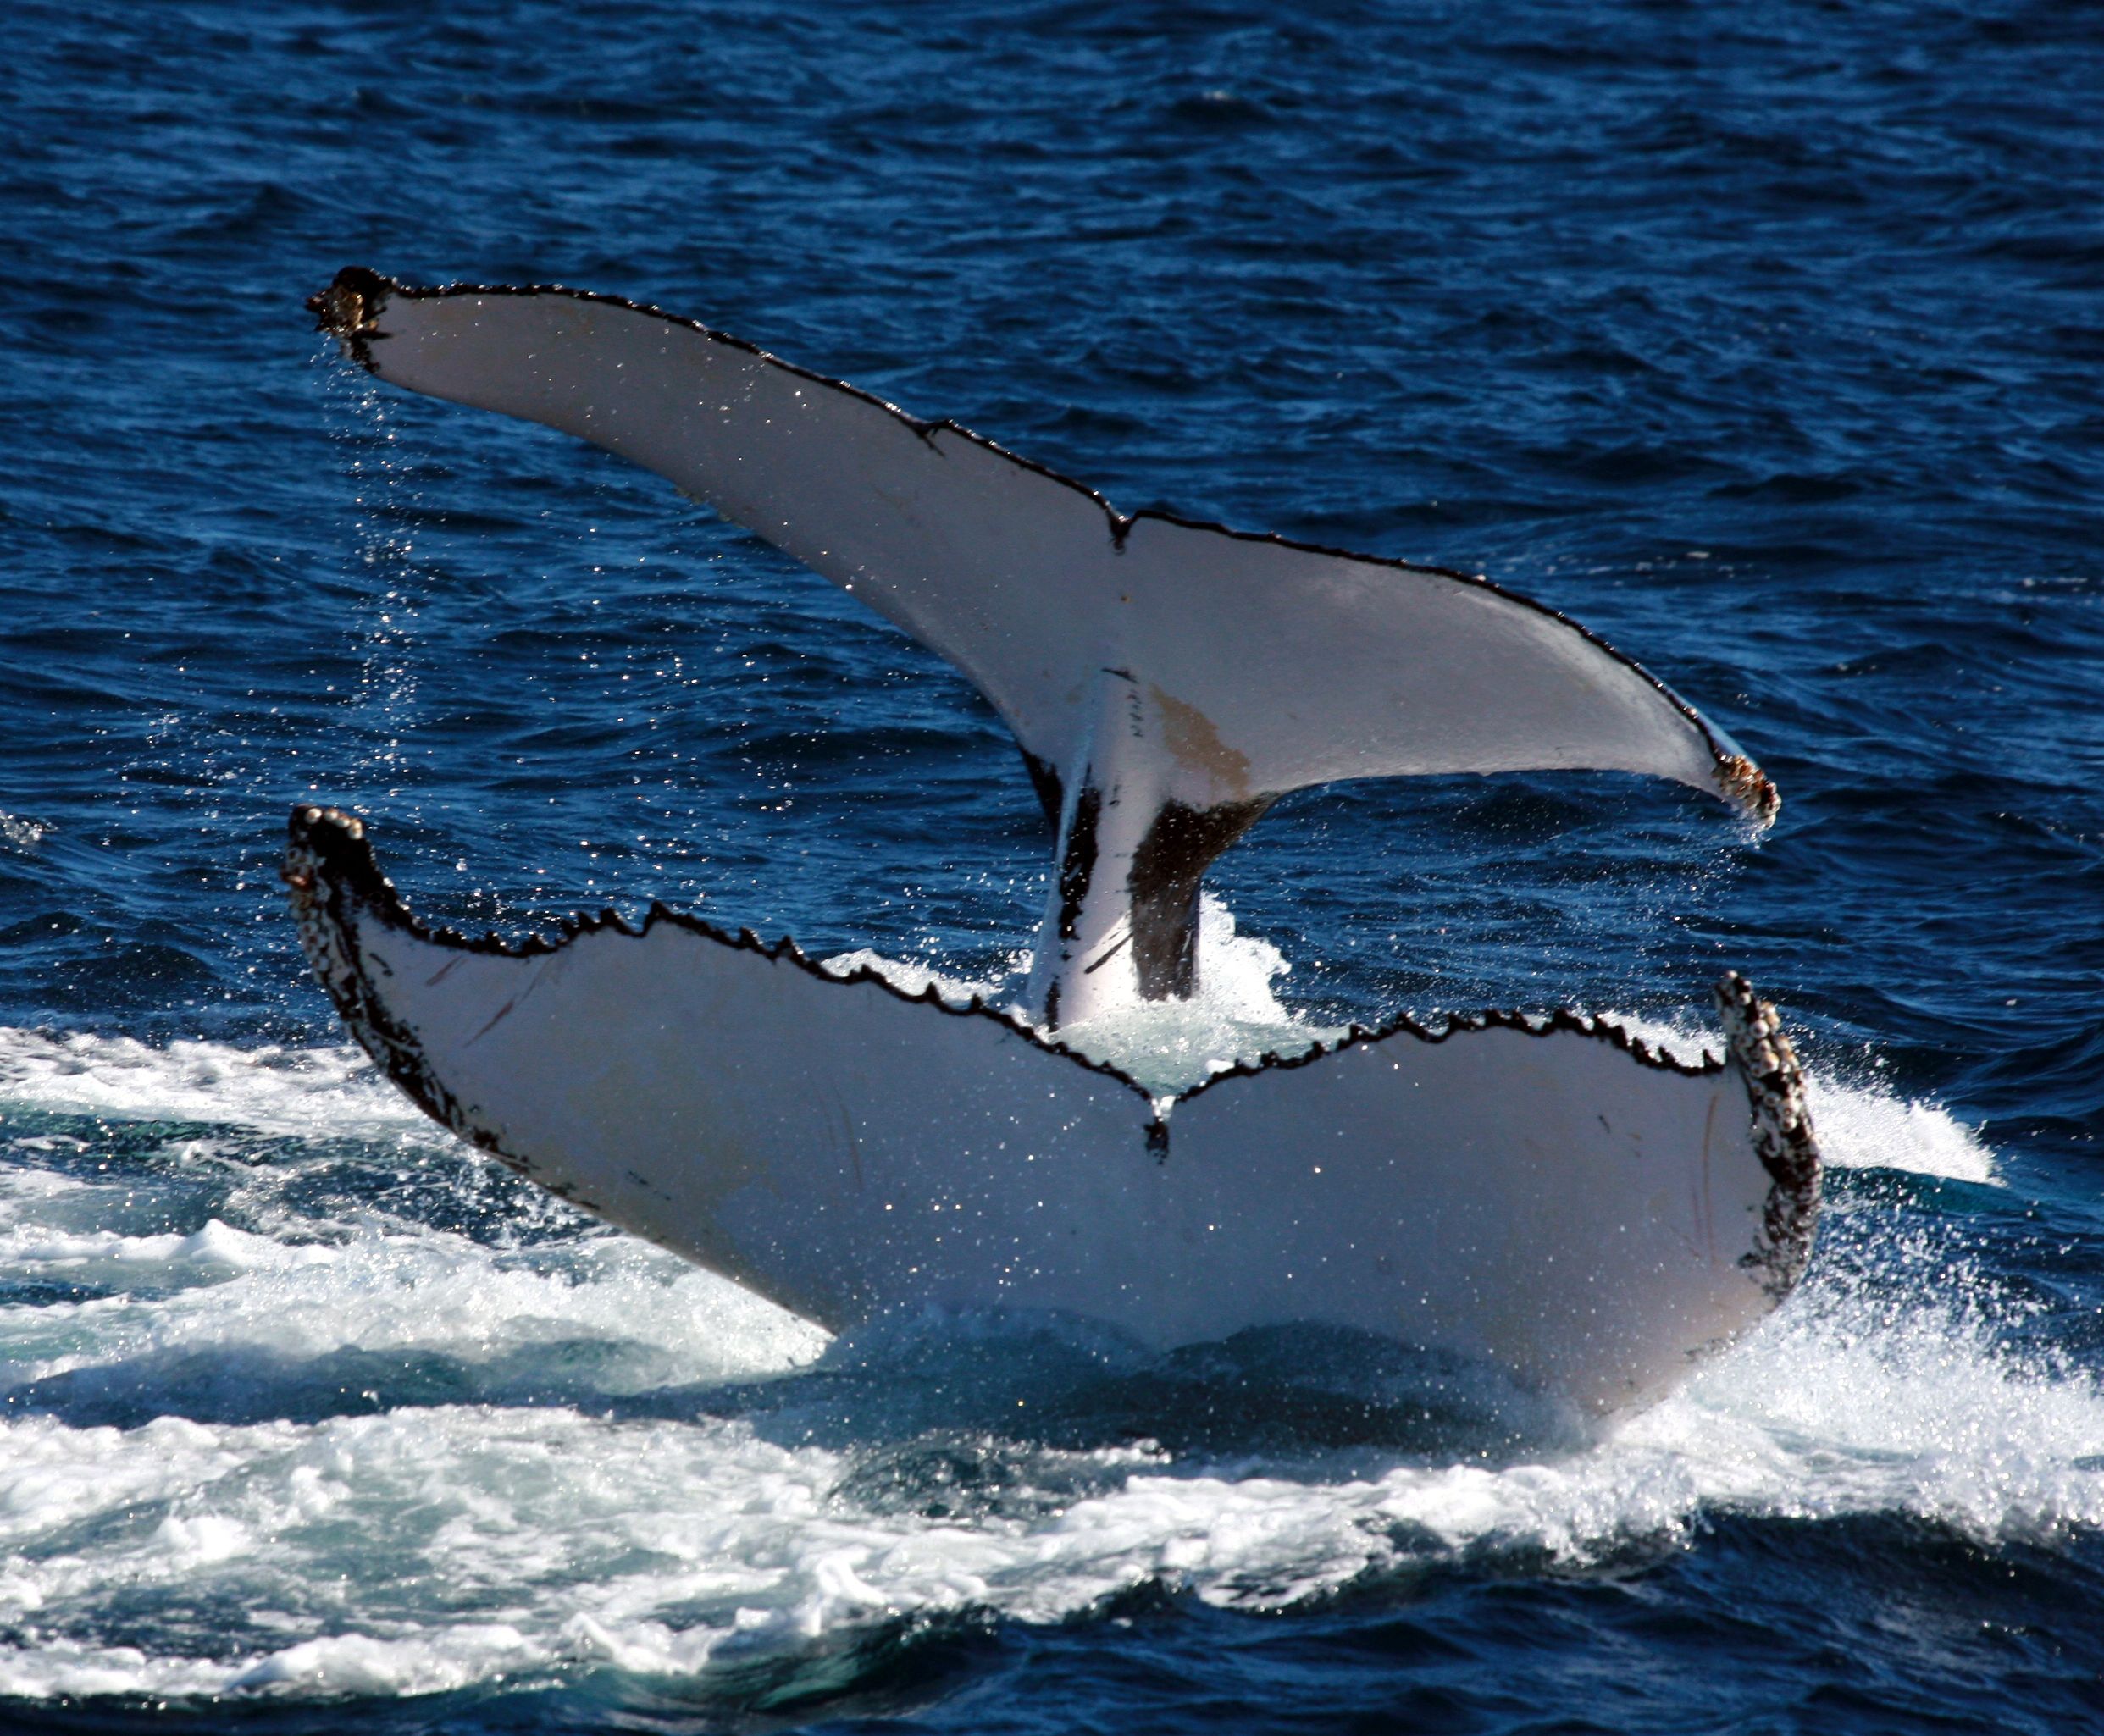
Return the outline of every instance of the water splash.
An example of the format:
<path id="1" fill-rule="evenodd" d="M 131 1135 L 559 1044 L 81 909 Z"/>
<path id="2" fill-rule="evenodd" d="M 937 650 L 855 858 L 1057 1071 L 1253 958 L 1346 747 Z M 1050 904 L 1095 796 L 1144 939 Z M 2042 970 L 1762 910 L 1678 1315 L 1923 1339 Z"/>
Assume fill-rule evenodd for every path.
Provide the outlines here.
<path id="1" fill-rule="evenodd" d="M 450 1191 L 483 1161 L 420 1125 L 348 1050 L 258 1050 L 0 1031 L 8 1217 L 0 1251 L 7 1389 L 0 1411 L 0 1691 L 25 1696 L 412 1695 L 591 1667 L 687 1678 L 772 1661 L 800 1669 L 894 1625 L 987 1612 L 1025 1623 L 1068 1621 L 1155 1584 L 1227 1608 L 1282 1609 L 1442 1564 L 1504 1558 L 1579 1569 L 1628 1551 L 1677 1549 L 1708 1514 L 1814 1520 L 1896 1514 L 1980 1541 L 2044 1540 L 2104 1523 L 2104 1397 L 2091 1378 L 2019 1353 L 1963 1270 L 1903 1236 L 1858 1237 L 1770 1321 L 1664 1403 L 1601 1440 L 1512 1424 L 1511 1409 L 1453 1410 L 1427 1435 L 1427 1381 L 1395 1362 L 1281 1341 L 1160 1360 L 1061 1322 L 938 1314 L 879 1324 L 839 1344 L 719 1279 L 553 1206 L 551 1234 L 524 1242 L 433 1221 L 382 1188 L 354 1212 L 318 1187 L 326 1175 L 424 1165 Z M 1851 1145 L 1875 1161 L 1936 1161 L 1948 1138 L 1922 1106 L 1862 1092 Z M 230 1142 L 270 1142 L 231 1218 L 214 1214 Z M 209 1653 L 195 1650 L 183 1612 L 210 1603 L 220 1629 Z M 114 1639 L 102 1617 L 119 1586 L 136 1618 Z M 1253 948 L 1242 987 L 1276 975 Z"/>
<path id="2" fill-rule="evenodd" d="M 371 739 L 350 771 L 358 785 L 400 797 L 409 771 L 402 744 L 418 717 L 418 618 L 429 583 L 406 526 L 419 501 L 409 467 L 397 457 L 396 410 L 368 373 L 335 357 L 332 343 L 323 366 L 355 513 L 355 561 L 349 575 L 362 596 L 352 632 L 359 647 L 359 674 L 349 702 L 357 727 Z"/>
<path id="3" fill-rule="evenodd" d="M 1265 939 L 1238 934 L 1235 916 L 1222 900 L 1209 892 L 1202 896 L 1199 941 L 1199 993 L 1188 1000 L 1134 1003 L 1099 1019 L 1061 1026 L 1052 1036 L 1091 1059 L 1116 1065 L 1158 1097 L 1171 1096 L 1240 1061 L 1254 1062 L 1269 1052 L 1291 1056 L 1343 1037 L 1345 1028 L 1311 1022 L 1278 999 L 1276 984 L 1293 968 L 1282 950 Z M 1022 998 L 1033 959 L 1027 949 L 1011 955 L 1009 971 L 999 978 L 977 981 L 946 976 L 923 965 L 902 964 L 867 948 L 826 959 L 826 967 L 844 975 L 856 968 L 871 969 L 910 994 L 931 987 L 957 1005 L 976 998 L 1027 1021 L 1031 1011 Z"/>

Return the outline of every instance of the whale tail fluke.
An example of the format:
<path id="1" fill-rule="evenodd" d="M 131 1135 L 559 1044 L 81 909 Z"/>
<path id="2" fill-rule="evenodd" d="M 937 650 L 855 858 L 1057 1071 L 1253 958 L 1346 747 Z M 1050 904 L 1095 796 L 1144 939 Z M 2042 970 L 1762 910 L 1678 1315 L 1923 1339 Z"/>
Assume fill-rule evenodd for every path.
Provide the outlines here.
<path id="1" fill-rule="evenodd" d="M 1343 778 L 1586 767 L 1658 775 L 1711 793 L 1763 824 L 1778 806 L 1774 786 L 1736 746 L 1654 677 L 1564 616 L 1470 575 L 1231 530 L 1154 511 L 1123 515 L 1095 493 L 946 421 L 928 422 L 700 324 L 617 299 L 552 287 L 409 287 L 354 267 L 308 304 L 356 360 L 395 384 L 562 429 L 645 466 L 842 587 L 967 675 L 1012 729 L 1060 834 L 1057 871 L 1038 947 L 1039 1006 L 1057 1023 L 1119 1000 L 1189 992 L 1198 882 L 1208 863 L 1284 792 Z"/>
<path id="2" fill-rule="evenodd" d="M 1769 1009 L 1736 976 L 1719 986 L 1727 1053 L 1689 1064 L 1658 1054 L 1605 1020 L 1493 1014 L 1429 1029 L 1406 1020 L 1291 1057 L 1234 1067 L 1162 1103 L 1132 1078 L 981 1003 L 955 1004 L 661 909 L 638 928 L 609 919 L 577 923 L 559 940 L 512 946 L 427 928 L 382 875 L 359 821 L 329 809 L 294 810 L 285 869 L 305 950 L 348 1027 L 379 1066 L 438 1120 L 561 1196 L 835 1330 L 933 1304 L 1042 1309 L 1093 1319 L 1161 1349 L 1305 1321 L 1471 1357 L 1603 1414 L 1649 1402 L 1684 1377 L 1692 1360 L 1763 1319 L 1797 1279 L 1811 1245 L 1820 1179 L 1798 1068 Z"/>
<path id="3" fill-rule="evenodd" d="M 1718 985 L 1724 1053 L 1675 1060 L 1608 1021 L 1566 1011 L 1393 1025 L 1226 1068 L 1169 1099 L 1049 1034 L 1130 1003 L 1192 993 L 1201 876 L 1286 791 L 1348 777 L 1584 767 L 1654 774 L 1712 792 L 1762 823 L 1776 810 L 1774 787 L 1729 740 L 1645 671 L 1565 618 L 1471 576 L 1111 507 L 1097 495 L 946 422 L 927 422 L 705 327 L 625 301 L 556 288 L 412 288 L 352 268 L 309 303 L 356 361 L 401 386 L 562 428 L 646 466 L 838 583 L 972 679 L 1012 729 L 1060 838 L 1032 981 L 1038 1021 L 844 970 L 659 908 L 638 927 L 606 916 L 517 947 L 426 928 L 382 875 L 358 820 L 315 806 L 294 810 L 285 870 L 306 952 L 345 1022 L 378 1064 L 435 1117 L 549 1189 L 830 1327 L 930 1304 L 1045 1308 L 1094 1318 L 1164 1348 L 1305 1321 L 1492 1362 L 1518 1379 L 1607 1413 L 1647 1402 L 1775 1307 L 1804 1269 L 1819 1208 L 1820 1172 L 1799 1069 L 1770 1008 L 1735 975 Z"/>

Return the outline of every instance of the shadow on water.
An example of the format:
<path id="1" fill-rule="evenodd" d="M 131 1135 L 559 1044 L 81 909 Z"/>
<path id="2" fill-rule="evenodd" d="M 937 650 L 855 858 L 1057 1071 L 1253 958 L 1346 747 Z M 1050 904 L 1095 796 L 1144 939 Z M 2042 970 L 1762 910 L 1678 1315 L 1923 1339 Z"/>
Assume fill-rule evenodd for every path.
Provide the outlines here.
<path id="1" fill-rule="evenodd" d="M 843 1486 L 880 1506 L 926 1512 L 999 1510 L 1000 1468 L 1015 1446 L 1080 1455 L 1108 1447 L 1143 1446 L 1184 1465 L 1221 1466 L 1287 1477 L 1335 1474 L 1326 1458 L 1341 1452 L 1441 1462 L 1486 1461 L 1582 1442 L 1583 1429 L 1573 1413 L 1485 1366 L 1357 1331 L 1307 1324 L 1254 1329 L 1222 1341 L 1153 1354 L 1102 1330 L 1056 1318 L 931 1313 L 883 1321 L 837 1341 L 811 1368 L 780 1379 L 707 1391 L 654 1394 L 646 1403 L 744 1418 L 761 1437 L 788 1446 L 813 1445 L 854 1455 L 858 1465 Z"/>
<path id="2" fill-rule="evenodd" d="M 1112 1335 L 1056 1317 L 929 1313 L 878 1324 L 839 1341 L 807 1368 L 762 1379 L 636 1389 L 651 1369 L 626 1343 L 588 1338 L 538 1341 L 479 1358 L 425 1349 L 378 1351 L 346 1347 L 302 1356 L 263 1346 L 157 1350 L 47 1375 L 0 1391 L 0 1415 L 49 1414 L 73 1428 L 138 1428 L 162 1416 L 235 1427 L 280 1421 L 305 1424 L 402 1408 L 466 1404 L 572 1408 L 615 1422 L 740 1422 L 774 1446 L 836 1451 L 851 1462 L 835 1494 L 859 1509 L 944 1518 L 1041 1510 L 1121 1480 L 1130 1464 L 1090 1456 L 1127 1446 L 1177 1466 L 1329 1479 L 1340 1454 L 1403 1462 L 1493 1463 L 1585 1443 L 1584 1424 L 1570 1411 L 1485 1366 L 1354 1331 L 1309 1325 L 1251 1330 L 1223 1341 L 1153 1355 Z"/>

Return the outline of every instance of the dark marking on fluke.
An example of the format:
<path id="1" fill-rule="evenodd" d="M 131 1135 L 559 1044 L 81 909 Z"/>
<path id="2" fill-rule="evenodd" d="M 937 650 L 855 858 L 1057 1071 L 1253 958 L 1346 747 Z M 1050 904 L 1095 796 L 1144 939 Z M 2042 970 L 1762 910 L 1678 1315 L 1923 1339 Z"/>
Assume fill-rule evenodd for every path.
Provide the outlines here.
<path id="1" fill-rule="evenodd" d="M 1101 790 L 1086 782 L 1077 794 L 1057 874 L 1060 901 L 1057 926 L 1058 938 L 1069 941 L 1076 937 L 1078 921 L 1091 885 L 1099 851 L 1099 832 L 1103 799 Z"/>
<path id="2" fill-rule="evenodd" d="M 1195 991 L 1201 884 L 1204 869 L 1254 824 L 1272 804 L 1265 797 L 1199 810 L 1173 800 L 1161 807 L 1134 853 L 1129 875 L 1130 921 L 1136 975 L 1141 994 L 1147 999 L 1187 998 Z"/>
<path id="3" fill-rule="evenodd" d="M 316 316 L 318 329 L 337 336 L 357 362 L 370 370 L 374 366 L 369 344 L 385 335 L 378 331 L 377 319 L 395 285 L 367 268 L 353 266 L 342 268 L 327 289 L 306 298 L 305 307 Z"/>
<path id="4" fill-rule="evenodd" d="M 1760 999 L 1745 977 L 1732 970 L 1719 980 L 1714 994 L 1732 1058 L 1745 1081 L 1752 1108 L 1755 1151 L 1772 1184 L 1765 1203 L 1761 1244 L 1741 1262 L 1762 1271 L 1765 1289 L 1777 1302 L 1796 1285 L 1809 1259 L 1823 1192 L 1822 1169 L 1806 1097 L 1802 1071 L 1774 1006 Z"/>
<path id="5" fill-rule="evenodd" d="M 1023 760 L 1034 791 L 1052 830 L 1056 835 L 1060 824 L 1064 804 L 1063 783 L 1058 770 L 1049 761 L 1034 755 L 1018 743 L 1018 749 Z"/>

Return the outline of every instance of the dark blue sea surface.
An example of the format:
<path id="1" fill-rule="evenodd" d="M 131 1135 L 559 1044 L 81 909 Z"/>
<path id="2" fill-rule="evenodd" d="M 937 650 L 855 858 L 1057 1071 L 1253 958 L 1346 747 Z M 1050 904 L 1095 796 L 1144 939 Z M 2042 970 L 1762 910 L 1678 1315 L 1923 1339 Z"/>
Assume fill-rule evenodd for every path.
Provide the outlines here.
<path id="1" fill-rule="evenodd" d="M 18 1730 L 490 1731 L 761 1729 L 2052 1732 L 2104 1728 L 2104 11 L 2074 5 L 674 4 L 28 4 L 10 8 L 0 91 L 0 1727 Z M 1077 476 L 1116 501 L 1487 573 L 1582 621 L 1717 718 L 1781 785 L 1780 823 L 1753 838 L 1699 798 L 1608 776 L 1359 784 L 1288 797 L 1208 882 L 1240 929 L 1291 961 L 1278 992 L 1309 1020 L 1571 1003 L 1692 1031 L 1725 965 L 1782 1003 L 1814 1078 L 1831 1204 L 1808 1281 L 1768 1325 L 1605 1440 L 1498 1439 L 1335 1346 L 1259 1342 L 1151 1363 L 1089 1340 L 922 1320 L 839 1342 L 530 1191 L 419 1119 L 351 1049 L 301 959 L 275 872 L 289 805 L 318 799 L 364 813 L 387 868 L 424 915 L 510 934 L 656 898 L 827 954 L 865 946 L 968 980 L 999 976 L 1035 926 L 1049 845 L 1013 744 L 965 681 L 842 595 L 645 474 L 557 436 L 390 391 L 336 359 L 301 304 L 348 263 L 416 282 L 560 282 L 664 305 Z"/>

